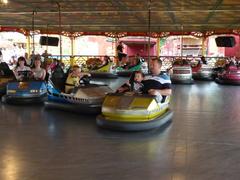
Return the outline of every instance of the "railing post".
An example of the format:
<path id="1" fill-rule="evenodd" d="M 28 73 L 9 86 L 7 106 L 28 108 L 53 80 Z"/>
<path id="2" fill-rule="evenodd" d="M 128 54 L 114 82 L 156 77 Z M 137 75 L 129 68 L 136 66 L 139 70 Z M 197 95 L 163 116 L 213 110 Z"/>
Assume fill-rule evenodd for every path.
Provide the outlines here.
<path id="1" fill-rule="evenodd" d="M 202 50 L 201 55 L 204 56 L 206 55 L 206 49 L 205 45 L 206 37 L 204 35 L 202 38 Z"/>
<path id="2" fill-rule="evenodd" d="M 158 36 L 157 41 L 157 55 L 159 58 L 160 54 L 160 38 Z"/>
<path id="3" fill-rule="evenodd" d="M 26 47 L 28 55 L 29 57 L 31 54 L 31 49 L 30 51 L 31 47 L 30 48 L 31 44 L 31 41 L 29 33 L 27 36 L 26 34 L 26 42 L 27 40 Z"/>

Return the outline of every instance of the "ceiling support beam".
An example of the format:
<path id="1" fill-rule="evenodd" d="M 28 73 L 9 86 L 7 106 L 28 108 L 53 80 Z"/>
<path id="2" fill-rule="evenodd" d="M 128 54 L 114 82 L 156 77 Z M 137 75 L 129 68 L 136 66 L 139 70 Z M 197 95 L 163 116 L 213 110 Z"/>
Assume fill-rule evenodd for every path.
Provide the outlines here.
<path id="1" fill-rule="evenodd" d="M 146 13 L 149 11 L 147 10 L 80 10 L 68 11 L 64 10 L 66 11 L 62 11 L 62 14 L 89 14 L 110 13 L 122 13 L 126 14 L 141 13 Z M 203 9 L 193 10 L 187 9 L 189 10 L 151 10 L 151 13 L 202 13 L 212 13 L 233 12 L 240 12 L 240 9 L 225 9 L 213 10 Z M 26 14 L 27 15 L 32 13 L 32 11 L 7 11 L 1 10 L 0 14 L 4 15 L 8 14 L 9 15 L 22 15 Z M 58 14 L 58 11 L 48 11 L 38 10 L 38 14 Z M 173 16 L 173 20 L 175 19 Z M 213 16 L 212 14 L 211 16 Z"/>
<path id="2" fill-rule="evenodd" d="M 207 24 L 209 21 L 214 15 L 216 11 L 221 5 L 223 1 L 224 0 L 217 0 L 212 9 L 212 10 L 208 15 L 204 22 L 205 23 Z"/>
<path id="3" fill-rule="evenodd" d="M 99 24 L 92 22 L 94 23 L 69 24 L 62 24 L 62 26 L 67 27 L 73 26 L 74 27 L 87 27 L 85 26 L 92 27 L 148 27 L 148 25 L 146 24 Z M 225 23 L 221 23 L 207 24 L 203 23 L 185 24 L 170 24 L 166 23 L 162 24 L 158 24 L 154 23 L 155 24 L 151 24 L 151 27 L 177 27 L 181 28 L 183 26 L 187 28 L 188 27 L 195 27 L 204 26 L 217 27 L 221 26 L 221 27 L 229 25 L 230 24 Z M 14 23 L 8 24 L 1 23 L 1 19 L 0 22 L 1 26 L 17 26 L 30 27 L 33 25 L 29 24 L 22 24 L 18 23 L 12 24 Z M 57 23 L 55 24 L 48 24 L 48 27 L 57 27 L 60 25 Z M 39 27 L 46 27 L 46 24 L 37 24 L 34 26 Z M 231 25 L 234 27 L 240 26 L 240 23 L 238 23 Z"/>
<path id="4" fill-rule="evenodd" d="M 125 10 L 126 11 L 130 11 L 131 13 L 131 11 L 124 3 L 124 2 L 117 0 L 112 0 L 112 4 L 115 5 L 117 6 L 115 7 L 118 7 L 121 11 Z M 133 16 L 141 23 L 145 23 L 146 25 L 147 21 L 145 19 L 140 16 L 138 15 L 140 14 L 137 14 Z M 148 12 L 148 10 L 145 11 Z"/>
<path id="5" fill-rule="evenodd" d="M 167 8 L 167 12 L 173 23 L 176 24 L 176 18 L 173 12 L 169 12 L 172 10 L 170 2 L 172 2 L 168 0 L 164 0 L 164 4 L 165 3 Z M 176 31 L 177 30 L 180 28 L 176 27 Z"/>

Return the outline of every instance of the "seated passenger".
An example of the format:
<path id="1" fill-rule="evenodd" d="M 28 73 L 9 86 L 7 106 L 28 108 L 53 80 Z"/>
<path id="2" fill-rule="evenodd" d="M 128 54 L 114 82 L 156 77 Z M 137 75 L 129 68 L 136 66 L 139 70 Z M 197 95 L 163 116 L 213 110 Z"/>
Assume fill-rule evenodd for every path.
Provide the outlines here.
<path id="1" fill-rule="evenodd" d="M 130 78 L 129 82 L 128 82 L 124 84 L 115 92 L 120 93 L 121 93 L 125 92 L 130 91 L 137 93 L 143 92 L 142 91 L 143 86 L 142 82 L 144 78 L 144 74 L 140 71 L 136 71 L 134 72 L 133 72 Z"/>
<path id="2" fill-rule="evenodd" d="M 128 65 L 127 69 L 129 69 L 135 67 L 137 65 L 138 65 L 137 59 L 135 58 L 131 58 Z"/>
<path id="3" fill-rule="evenodd" d="M 129 63 L 127 55 L 126 54 L 122 56 L 120 63 L 120 67 L 124 68 L 122 69 L 127 69 L 129 65 Z"/>
<path id="4" fill-rule="evenodd" d="M 202 64 L 208 65 L 206 64 L 208 64 L 204 56 L 201 56 L 201 60 Z"/>
<path id="5" fill-rule="evenodd" d="M 233 70 L 237 69 L 236 65 L 234 61 L 229 61 L 225 66 L 225 70 Z"/>
<path id="6" fill-rule="evenodd" d="M 72 71 L 73 72 L 70 72 L 67 78 L 65 85 L 65 93 L 70 93 L 73 88 L 77 86 L 79 86 L 79 82 L 81 78 L 85 75 L 92 76 L 88 73 L 82 73 L 80 67 L 76 65 L 77 66 L 73 66 Z"/>
<path id="7" fill-rule="evenodd" d="M 23 78 L 23 75 L 19 74 L 20 71 L 31 71 L 30 67 L 28 67 L 26 62 L 25 58 L 21 56 L 21 57 L 18 58 L 17 64 L 15 69 L 14 70 L 14 74 L 17 80 L 23 80 L 24 76 Z"/>
<path id="8" fill-rule="evenodd" d="M 182 59 L 182 65 L 184 66 L 189 65 L 189 63 L 187 59 Z"/>
<path id="9" fill-rule="evenodd" d="M 172 94 L 171 85 L 171 81 L 169 75 L 166 73 L 161 71 L 162 63 L 162 61 L 156 58 L 157 59 L 152 59 L 150 63 L 150 69 L 152 73 L 152 75 L 145 77 L 145 80 L 141 82 L 144 84 L 143 93 L 148 93 L 148 94 L 157 96 L 157 100 L 160 102 L 162 98 L 163 97 L 168 96 Z"/>
<path id="10" fill-rule="evenodd" d="M 103 63 L 101 66 L 102 67 L 108 65 L 110 61 L 111 61 L 109 56 L 104 56 Z"/>
<path id="11" fill-rule="evenodd" d="M 35 80 L 45 80 L 46 74 L 46 70 L 42 68 L 41 67 L 41 59 L 37 56 L 35 60 L 34 59 L 33 69 L 32 67 L 33 76 Z"/>
<path id="12" fill-rule="evenodd" d="M 11 76 L 13 74 L 8 65 L 6 62 L 2 62 L 2 58 L 0 58 L 0 76 Z"/>
<path id="13" fill-rule="evenodd" d="M 57 67 L 60 63 L 60 61 L 58 59 L 54 58 L 53 61 L 49 66 L 50 71 L 51 73 L 54 72 Z"/>

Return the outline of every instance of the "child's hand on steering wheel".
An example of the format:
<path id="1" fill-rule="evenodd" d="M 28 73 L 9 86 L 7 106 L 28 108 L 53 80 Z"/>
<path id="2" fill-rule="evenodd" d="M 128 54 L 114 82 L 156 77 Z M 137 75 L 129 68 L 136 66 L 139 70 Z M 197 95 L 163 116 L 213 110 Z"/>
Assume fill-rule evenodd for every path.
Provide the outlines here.
<path id="1" fill-rule="evenodd" d="M 149 91 L 148 89 L 148 94 L 157 96 L 158 95 L 160 94 L 158 90 L 154 89 L 150 89 Z"/>

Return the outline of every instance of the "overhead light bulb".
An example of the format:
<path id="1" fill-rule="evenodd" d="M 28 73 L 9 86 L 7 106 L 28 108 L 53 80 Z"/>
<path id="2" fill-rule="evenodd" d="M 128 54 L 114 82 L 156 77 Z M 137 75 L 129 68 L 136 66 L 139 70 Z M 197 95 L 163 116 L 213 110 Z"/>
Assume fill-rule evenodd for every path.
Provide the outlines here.
<path id="1" fill-rule="evenodd" d="M 1 0 L 0 2 L 3 4 L 7 4 L 8 2 L 8 0 Z"/>

